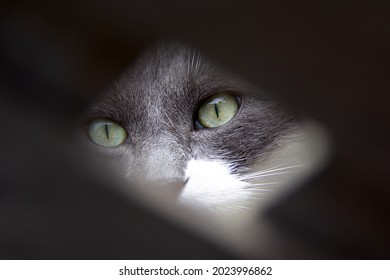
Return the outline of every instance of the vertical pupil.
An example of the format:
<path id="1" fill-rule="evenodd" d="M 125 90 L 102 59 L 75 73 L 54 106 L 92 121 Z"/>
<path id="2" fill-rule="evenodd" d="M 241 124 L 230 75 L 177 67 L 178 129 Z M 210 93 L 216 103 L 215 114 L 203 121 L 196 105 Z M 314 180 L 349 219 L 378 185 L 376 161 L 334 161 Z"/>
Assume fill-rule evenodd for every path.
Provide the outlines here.
<path id="1" fill-rule="evenodd" d="M 105 124 L 105 130 L 107 139 L 109 139 L 109 129 L 107 124 Z"/>
<path id="2" fill-rule="evenodd" d="M 218 105 L 216 104 L 214 104 L 215 111 L 217 118 L 219 118 Z"/>

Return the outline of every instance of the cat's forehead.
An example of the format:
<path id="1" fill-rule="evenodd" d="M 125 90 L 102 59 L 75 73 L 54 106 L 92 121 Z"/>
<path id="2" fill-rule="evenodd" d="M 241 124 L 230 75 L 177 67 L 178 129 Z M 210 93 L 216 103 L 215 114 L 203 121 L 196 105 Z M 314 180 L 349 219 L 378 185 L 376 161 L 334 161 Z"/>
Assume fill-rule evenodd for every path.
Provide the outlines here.
<path id="1" fill-rule="evenodd" d="M 123 96 L 132 97 L 134 101 L 139 101 L 151 98 L 149 102 L 156 98 L 171 98 L 187 96 L 188 97 L 203 98 L 216 91 L 231 90 L 245 91 L 246 84 L 235 76 L 230 74 L 208 58 L 200 51 L 187 45 L 178 43 L 160 43 L 160 44 L 144 52 L 122 75 L 116 82 L 108 95 L 115 95 Z"/>
<path id="2" fill-rule="evenodd" d="M 189 82 L 190 78 L 194 79 L 194 66 L 190 61 L 191 55 L 195 57 L 196 56 L 195 51 L 188 47 L 176 44 L 172 45 L 159 45 L 145 52 L 136 63 L 134 63 L 124 75 L 122 80 L 119 83 L 129 84 L 129 81 L 132 84 L 135 90 L 141 89 L 133 94 L 157 95 L 169 97 L 182 94 L 184 89 Z M 200 55 L 198 54 L 197 58 L 193 60 L 200 60 Z"/>
<path id="3" fill-rule="evenodd" d="M 162 113 L 173 117 L 184 112 L 191 115 L 198 103 L 215 93 L 222 91 L 244 92 L 249 90 L 246 84 L 235 76 L 228 73 L 219 67 L 198 50 L 182 43 L 161 43 L 147 50 L 134 61 L 112 85 L 102 97 L 92 106 L 92 111 L 105 117 L 110 117 L 119 122 L 125 118 L 127 122 L 153 117 L 162 119 Z"/>
<path id="4" fill-rule="evenodd" d="M 147 84 L 151 86 L 161 85 L 163 86 L 180 85 L 186 83 L 190 75 L 194 68 L 194 64 L 191 64 L 190 59 L 191 55 L 194 60 L 200 60 L 200 54 L 197 55 L 195 50 L 187 46 L 178 44 L 168 44 L 160 44 L 144 52 L 135 63 L 134 62 L 124 74 L 119 82 L 128 83 L 130 79 L 135 85 L 139 85 L 143 87 Z"/>

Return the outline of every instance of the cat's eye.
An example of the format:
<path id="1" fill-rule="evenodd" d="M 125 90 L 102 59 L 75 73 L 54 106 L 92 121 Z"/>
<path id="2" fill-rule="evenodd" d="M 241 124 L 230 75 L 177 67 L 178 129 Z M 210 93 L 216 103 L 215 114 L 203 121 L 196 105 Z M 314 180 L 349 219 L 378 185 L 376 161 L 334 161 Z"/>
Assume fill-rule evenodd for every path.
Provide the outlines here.
<path id="1" fill-rule="evenodd" d="M 121 144 L 125 141 L 127 137 L 127 131 L 118 124 L 112 121 L 104 119 L 95 119 L 89 124 L 88 131 L 88 135 L 91 141 L 98 145 L 108 147 L 112 147 L 117 146 Z"/>
<path id="2" fill-rule="evenodd" d="M 212 128 L 221 126 L 225 124 L 231 120 L 237 114 L 239 107 L 239 103 L 237 97 L 230 94 L 222 93 L 213 96 L 204 102 L 201 106 L 198 112 L 198 117 L 197 121 L 199 121 L 200 125 L 205 128 Z"/>

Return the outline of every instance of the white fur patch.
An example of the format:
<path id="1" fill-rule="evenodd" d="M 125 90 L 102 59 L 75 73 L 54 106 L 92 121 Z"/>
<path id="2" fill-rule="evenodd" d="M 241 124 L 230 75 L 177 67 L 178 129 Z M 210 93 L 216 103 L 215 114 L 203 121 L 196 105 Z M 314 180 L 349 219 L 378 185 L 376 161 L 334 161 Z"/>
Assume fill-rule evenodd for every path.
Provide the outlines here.
<path id="1" fill-rule="evenodd" d="M 281 140 L 278 146 L 265 158 L 253 166 L 244 174 L 236 175 L 232 173 L 231 163 L 218 160 L 190 160 L 187 166 L 185 176 L 188 181 L 179 198 L 179 203 L 192 208 L 203 210 L 216 210 L 229 214 L 246 210 L 253 210 L 257 211 L 261 208 L 267 206 L 268 202 L 272 202 L 274 197 L 281 195 L 293 186 L 298 185 L 323 164 L 327 148 L 327 140 L 324 136 L 322 128 L 315 125 L 311 124 L 298 130 Z"/>
<path id="2" fill-rule="evenodd" d="M 228 164 L 221 161 L 199 160 L 190 160 L 187 167 L 185 176 L 188 180 L 179 198 L 179 202 L 188 206 L 195 208 L 217 210 L 237 210 L 238 205 L 245 201 L 250 197 L 250 193 L 246 188 L 249 184 L 238 179 L 238 177 L 231 173 L 231 169 Z"/>

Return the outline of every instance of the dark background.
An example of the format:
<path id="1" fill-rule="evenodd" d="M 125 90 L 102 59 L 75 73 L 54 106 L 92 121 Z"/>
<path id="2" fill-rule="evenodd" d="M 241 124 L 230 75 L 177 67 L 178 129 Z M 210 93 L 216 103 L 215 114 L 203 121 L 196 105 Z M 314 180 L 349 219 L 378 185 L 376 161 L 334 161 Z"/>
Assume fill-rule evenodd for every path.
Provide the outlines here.
<path id="1" fill-rule="evenodd" d="M 234 250 L 220 248 L 198 236 L 150 213 L 141 206 L 108 188 L 113 182 L 85 173 L 81 162 L 69 143 L 69 134 L 76 119 L 91 99 L 102 91 L 144 47 L 162 38 L 178 38 L 200 48 L 220 62 L 260 87 L 281 97 L 323 123 L 328 128 L 334 143 L 331 159 L 326 169 L 267 212 L 260 222 L 272 227 L 276 235 L 259 237 L 257 258 L 339 258 L 367 259 L 390 258 L 390 197 L 389 160 L 390 156 L 389 69 L 389 1 L 162 1 L 78 1 L 60 2 L 3 2 L 0 15 L 0 150 L 0 259 L 83 259 L 236 258 Z M 295 247 L 282 247 L 286 243 L 294 243 Z"/>

